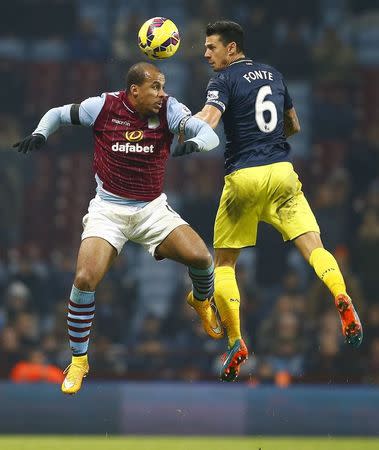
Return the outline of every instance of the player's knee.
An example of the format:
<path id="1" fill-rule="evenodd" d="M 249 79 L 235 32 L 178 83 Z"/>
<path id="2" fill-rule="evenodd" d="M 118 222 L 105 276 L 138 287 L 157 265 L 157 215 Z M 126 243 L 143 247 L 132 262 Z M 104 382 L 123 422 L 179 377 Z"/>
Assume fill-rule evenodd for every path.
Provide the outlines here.
<path id="1" fill-rule="evenodd" d="M 86 269 L 81 269 L 79 270 L 78 270 L 75 277 L 74 284 L 78 289 L 85 291 L 95 291 L 98 282 L 95 274 L 93 271 Z"/>
<path id="2" fill-rule="evenodd" d="M 192 251 L 190 257 L 190 261 L 189 265 L 192 267 L 200 269 L 207 269 L 212 263 L 212 257 L 207 249 L 203 249 L 192 249 Z"/>

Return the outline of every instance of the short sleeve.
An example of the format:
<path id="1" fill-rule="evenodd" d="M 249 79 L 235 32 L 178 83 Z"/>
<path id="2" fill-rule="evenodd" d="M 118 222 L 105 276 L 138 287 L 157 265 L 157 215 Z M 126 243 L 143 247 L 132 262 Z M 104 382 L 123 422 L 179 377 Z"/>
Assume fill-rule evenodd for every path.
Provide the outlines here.
<path id="1" fill-rule="evenodd" d="M 293 104 L 291 96 L 289 94 L 288 89 L 283 79 L 284 91 L 284 110 L 288 110 L 292 108 L 293 108 Z"/>
<path id="2" fill-rule="evenodd" d="M 228 104 L 229 100 L 229 89 L 227 85 L 225 77 L 223 75 L 219 75 L 209 81 L 206 92 L 206 100 L 205 104 L 214 106 L 219 109 L 223 113 L 224 113 Z"/>
<path id="3" fill-rule="evenodd" d="M 191 111 L 183 104 L 177 101 L 176 98 L 170 96 L 167 101 L 167 120 L 170 132 L 174 134 L 179 134 L 181 126 L 180 125 L 183 120 L 191 116 Z"/>

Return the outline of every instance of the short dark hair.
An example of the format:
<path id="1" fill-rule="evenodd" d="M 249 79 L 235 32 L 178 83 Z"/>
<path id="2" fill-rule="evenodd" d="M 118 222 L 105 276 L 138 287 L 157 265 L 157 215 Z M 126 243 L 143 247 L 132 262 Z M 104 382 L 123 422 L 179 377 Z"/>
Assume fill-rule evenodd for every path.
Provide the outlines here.
<path id="1" fill-rule="evenodd" d="M 150 63 L 144 62 L 139 62 L 130 67 L 127 73 L 126 78 L 126 91 L 128 92 L 133 84 L 138 85 L 143 84 L 146 79 L 146 70 L 153 70 L 160 72 L 159 68 L 155 65 Z"/>
<path id="2" fill-rule="evenodd" d="M 244 32 L 242 27 L 237 23 L 232 21 L 224 20 L 220 20 L 213 23 L 208 23 L 206 30 L 206 36 L 216 35 L 214 34 L 220 35 L 221 40 L 224 45 L 225 46 L 231 42 L 235 42 L 237 47 L 237 51 L 244 52 Z"/>

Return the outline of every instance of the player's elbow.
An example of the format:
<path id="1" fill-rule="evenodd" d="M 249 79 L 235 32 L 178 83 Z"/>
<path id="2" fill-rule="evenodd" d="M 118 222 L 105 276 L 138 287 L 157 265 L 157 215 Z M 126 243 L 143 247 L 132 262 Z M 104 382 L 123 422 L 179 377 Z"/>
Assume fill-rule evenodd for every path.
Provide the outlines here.
<path id="1" fill-rule="evenodd" d="M 215 148 L 219 145 L 220 141 L 218 136 L 217 134 L 213 132 L 213 134 L 208 147 L 209 147 L 209 150 L 211 150 Z"/>
<path id="2" fill-rule="evenodd" d="M 285 134 L 287 138 L 292 136 L 300 131 L 300 126 L 298 122 L 292 122 L 292 123 L 288 125 L 285 129 Z"/>

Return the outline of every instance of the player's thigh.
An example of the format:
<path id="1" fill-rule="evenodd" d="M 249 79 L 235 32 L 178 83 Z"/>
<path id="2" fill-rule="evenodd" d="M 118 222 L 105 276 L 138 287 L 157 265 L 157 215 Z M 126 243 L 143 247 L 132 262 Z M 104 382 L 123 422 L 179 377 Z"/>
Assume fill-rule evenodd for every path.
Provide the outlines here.
<path id="1" fill-rule="evenodd" d="M 200 264 L 204 264 L 205 258 L 208 262 L 209 253 L 201 238 L 190 227 L 187 222 L 183 220 L 177 212 L 168 205 L 166 195 L 163 194 L 142 210 L 134 217 L 135 221 L 135 225 L 130 236 L 131 240 L 141 245 L 153 256 L 157 259 L 169 258 L 185 264 L 189 264 L 195 261 L 201 260 Z"/>
<path id="2" fill-rule="evenodd" d="M 225 177 L 225 183 L 216 217 L 214 231 L 214 248 L 241 248 L 256 245 L 257 228 L 262 207 L 261 202 L 262 195 L 261 182 L 264 178 L 259 176 L 262 172 L 261 168 L 250 168 L 237 171 Z"/>
<path id="3" fill-rule="evenodd" d="M 302 186 L 295 171 L 290 163 L 273 164 L 271 177 L 272 183 L 269 187 L 272 193 L 268 196 L 269 200 L 262 215 L 262 220 L 274 226 L 282 235 L 285 241 L 292 240 L 301 235 L 308 232 L 314 232 L 319 233 L 319 227 L 309 204 L 302 191 Z"/>
<path id="4" fill-rule="evenodd" d="M 190 266 L 198 268 L 206 268 L 210 266 L 212 259 L 210 254 L 204 242 L 196 232 L 188 225 L 180 225 L 171 232 L 156 249 L 156 255 L 160 258 L 167 258 L 181 263 Z"/>
<path id="5" fill-rule="evenodd" d="M 89 237 L 84 239 L 81 243 L 78 254 L 76 272 L 74 284 L 78 288 L 84 290 L 94 290 L 98 284 L 102 279 L 109 269 L 117 255 L 117 251 L 109 242 L 102 238 L 96 237 Z"/>
<path id="6" fill-rule="evenodd" d="M 127 241 L 130 234 L 130 213 L 125 207 L 102 200 L 99 196 L 96 196 L 90 203 L 87 214 L 83 217 L 83 227 L 82 240 L 93 237 L 97 238 L 101 238 L 106 241 L 117 250 L 118 255 Z"/>

